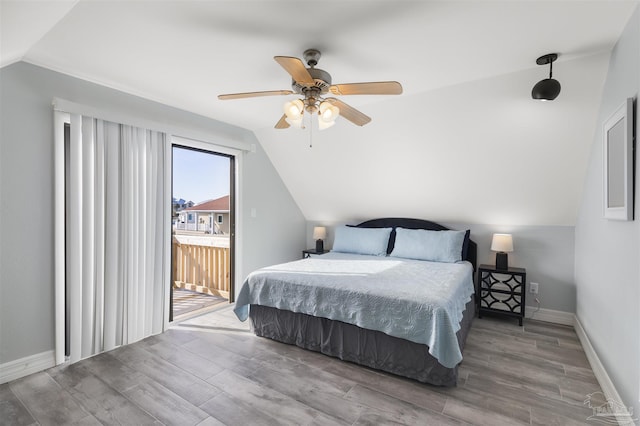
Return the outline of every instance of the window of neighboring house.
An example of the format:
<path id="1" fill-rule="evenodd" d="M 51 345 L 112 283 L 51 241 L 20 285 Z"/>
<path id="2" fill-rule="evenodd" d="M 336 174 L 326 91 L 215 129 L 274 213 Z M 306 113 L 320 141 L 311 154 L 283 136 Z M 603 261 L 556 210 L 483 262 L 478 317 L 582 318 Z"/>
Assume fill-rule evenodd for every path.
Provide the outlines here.
<path id="1" fill-rule="evenodd" d="M 218 216 L 217 214 L 217 222 L 218 224 L 222 224 L 223 222 L 223 215 L 219 214 Z"/>
<path id="2" fill-rule="evenodd" d="M 188 215 L 188 221 L 191 222 L 193 221 L 193 216 L 190 212 Z"/>

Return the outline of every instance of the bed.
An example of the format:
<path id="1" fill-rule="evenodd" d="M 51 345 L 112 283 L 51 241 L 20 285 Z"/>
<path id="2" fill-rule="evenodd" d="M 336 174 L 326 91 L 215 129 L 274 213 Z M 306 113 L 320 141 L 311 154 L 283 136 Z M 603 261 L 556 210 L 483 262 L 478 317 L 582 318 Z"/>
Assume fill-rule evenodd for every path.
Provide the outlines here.
<path id="1" fill-rule="evenodd" d="M 385 218 L 367 221 L 353 227 L 337 227 L 333 250 L 328 254 L 260 269 L 247 277 L 238 295 L 234 311 L 241 321 L 250 318 L 254 334 L 362 365 L 439 386 L 455 386 L 464 345 L 475 311 L 473 278 L 475 274 L 477 246 L 469 237 L 469 231 L 454 231 L 436 223 L 419 219 Z"/>

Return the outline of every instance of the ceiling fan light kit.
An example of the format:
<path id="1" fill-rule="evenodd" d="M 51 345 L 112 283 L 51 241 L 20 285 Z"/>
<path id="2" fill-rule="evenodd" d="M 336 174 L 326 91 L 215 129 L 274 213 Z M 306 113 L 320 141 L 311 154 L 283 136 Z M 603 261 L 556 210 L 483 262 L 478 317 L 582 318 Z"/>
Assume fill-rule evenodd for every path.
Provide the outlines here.
<path id="1" fill-rule="evenodd" d="M 559 82 L 552 78 L 553 62 L 557 59 L 558 55 L 555 53 L 540 56 L 535 62 L 539 65 L 550 65 L 550 70 L 549 77 L 538 82 L 533 88 L 531 94 L 533 99 L 544 101 L 548 101 L 556 99 L 561 90 L 561 86 Z"/>
<path id="2" fill-rule="evenodd" d="M 286 117 L 285 119 L 287 123 L 292 126 L 300 128 L 304 128 L 303 125 L 303 119 L 304 105 L 302 100 L 298 99 L 286 102 L 283 106 L 284 112 Z"/>
<path id="3" fill-rule="evenodd" d="M 299 116 L 301 117 L 295 118 L 286 117 L 285 120 L 289 125 L 294 127 L 304 129 L 303 120 L 303 115 Z"/>
<path id="4" fill-rule="evenodd" d="M 274 127 L 278 129 L 284 129 L 292 126 L 304 129 L 303 122 L 305 110 L 309 115 L 318 114 L 318 127 L 321 131 L 334 125 L 336 119 L 340 116 L 361 127 L 372 119 L 356 109 L 333 97 L 323 97 L 329 93 L 336 95 L 397 95 L 403 93 L 401 84 L 394 81 L 342 84 L 332 85 L 331 75 L 327 72 L 316 67 L 322 53 L 315 49 L 308 49 L 302 54 L 308 66 L 308 69 L 300 59 L 293 57 L 275 56 L 274 60 L 284 68 L 292 77 L 292 90 L 278 90 L 218 95 L 219 100 L 225 100 L 269 96 L 298 94 L 304 97 L 286 102 L 283 106 L 284 114 Z"/>
<path id="5" fill-rule="evenodd" d="M 326 122 L 322 120 L 319 120 L 318 123 L 318 129 L 320 130 L 324 130 L 331 127 L 335 124 L 335 121 L 332 121 Z"/>
<path id="6" fill-rule="evenodd" d="M 284 111 L 288 118 L 297 118 L 303 114 L 304 105 L 301 99 L 297 99 L 292 101 L 286 102 L 284 105 Z"/>
<path id="7" fill-rule="evenodd" d="M 319 116 L 319 123 L 321 127 L 323 123 L 327 126 L 323 128 L 331 127 L 335 122 L 339 115 L 340 111 L 338 107 L 326 101 L 320 103 L 318 112 Z"/>

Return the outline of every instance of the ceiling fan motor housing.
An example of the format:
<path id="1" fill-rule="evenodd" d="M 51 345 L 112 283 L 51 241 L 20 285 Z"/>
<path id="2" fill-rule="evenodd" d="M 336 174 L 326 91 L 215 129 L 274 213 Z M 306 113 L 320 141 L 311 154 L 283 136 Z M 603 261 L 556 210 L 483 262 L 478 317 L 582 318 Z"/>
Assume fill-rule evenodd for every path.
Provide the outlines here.
<path id="1" fill-rule="evenodd" d="M 292 88 L 294 92 L 299 94 L 303 94 L 309 89 L 314 90 L 312 89 L 318 90 L 320 94 L 326 94 L 328 91 L 332 81 L 329 73 L 323 70 L 315 68 L 308 68 L 307 70 L 311 76 L 314 80 L 314 85 L 312 86 L 307 85 L 299 83 L 292 79 Z"/>

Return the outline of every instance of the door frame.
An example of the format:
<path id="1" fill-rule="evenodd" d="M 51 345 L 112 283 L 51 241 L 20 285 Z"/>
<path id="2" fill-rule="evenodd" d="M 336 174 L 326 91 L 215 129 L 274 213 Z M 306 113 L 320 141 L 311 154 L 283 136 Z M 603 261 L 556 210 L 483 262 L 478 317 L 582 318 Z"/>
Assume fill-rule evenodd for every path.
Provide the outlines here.
<path id="1" fill-rule="evenodd" d="M 88 104 L 82 104 L 55 97 L 52 102 L 53 127 L 54 207 L 54 319 L 55 365 L 65 363 L 65 277 L 66 273 L 65 260 L 65 170 L 64 123 L 69 122 L 70 114 L 77 114 L 100 118 L 104 120 L 165 132 L 167 136 L 167 142 L 170 146 L 173 140 L 178 140 L 182 143 L 192 143 L 205 149 L 233 155 L 235 159 L 235 170 L 236 186 L 235 190 L 236 224 L 236 246 L 235 253 L 242 253 L 242 176 L 244 153 L 255 152 L 255 145 L 247 142 L 241 134 L 228 133 L 225 129 L 213 127 L 208 124 L 188 123 L 186 119 L 178 120 L 177 124 L 168 124 L 167 120 L 154 121 L 142 116 L 133 108 L 122 110 L 116 106 L 106 107 L 98 107 Z M 242 256 L 237 255 L 234 262 L 235 272 L 234 288 L 240 288 L 238 281 L 242 276 Z M 171 188 L 171 175 L 165 173 L 165 194 L 170 200 Z M 163 330 L 168 329 L 168 299 L 165 293 L 164 319 Z M 168 238 L 164 248 L 164 256 L 168 260 L 171 253 L 171 239 Z M 170 280 L 171 265 L 168 261 L 164 271 L 164 280 Z M 165 170 L 171 170 L 171 156 L 165 155 Z M 171 218 L 171 204 L 166 202 L 165 211 L 166 216 Z"/>
<path id="2" fill-rule="evenodd" d="M 230 237 L 230 282 L 229 303 L 233 303 L 235 299 L 235 290 L 241 286 L 239 280 L 242 275 L 241 257 L 237 254 L 242 252 L 242 206 L 241 181 L 244 151 L 216 144 L 215 142 L 210 142 L 183 137 L 175 135 L 171 135 L 169 143 L 170 152 L 177 146 L 227 156 L 230 160 L 230 171 L 232 175 L 230 181 L 230 214 Z M 169 328 L 172 324 L 169 320 L 171 312 L 171 298 L 172 272 L 171 239 L 170 237 L 167 246 L 169 260 L 166 275 L 169 279 L 165 295 L 165 329 Z M 171 201 L 173 173 L 172 155 L 167 155 L 166 162 L 166 169 L 172 172 L 166 174 L 167 184 L 165 185 L 167 199 Z M 171 209 L 170 202 L 166 208 Z M 168 226 L 172 225 L 170 220 Z"/>

